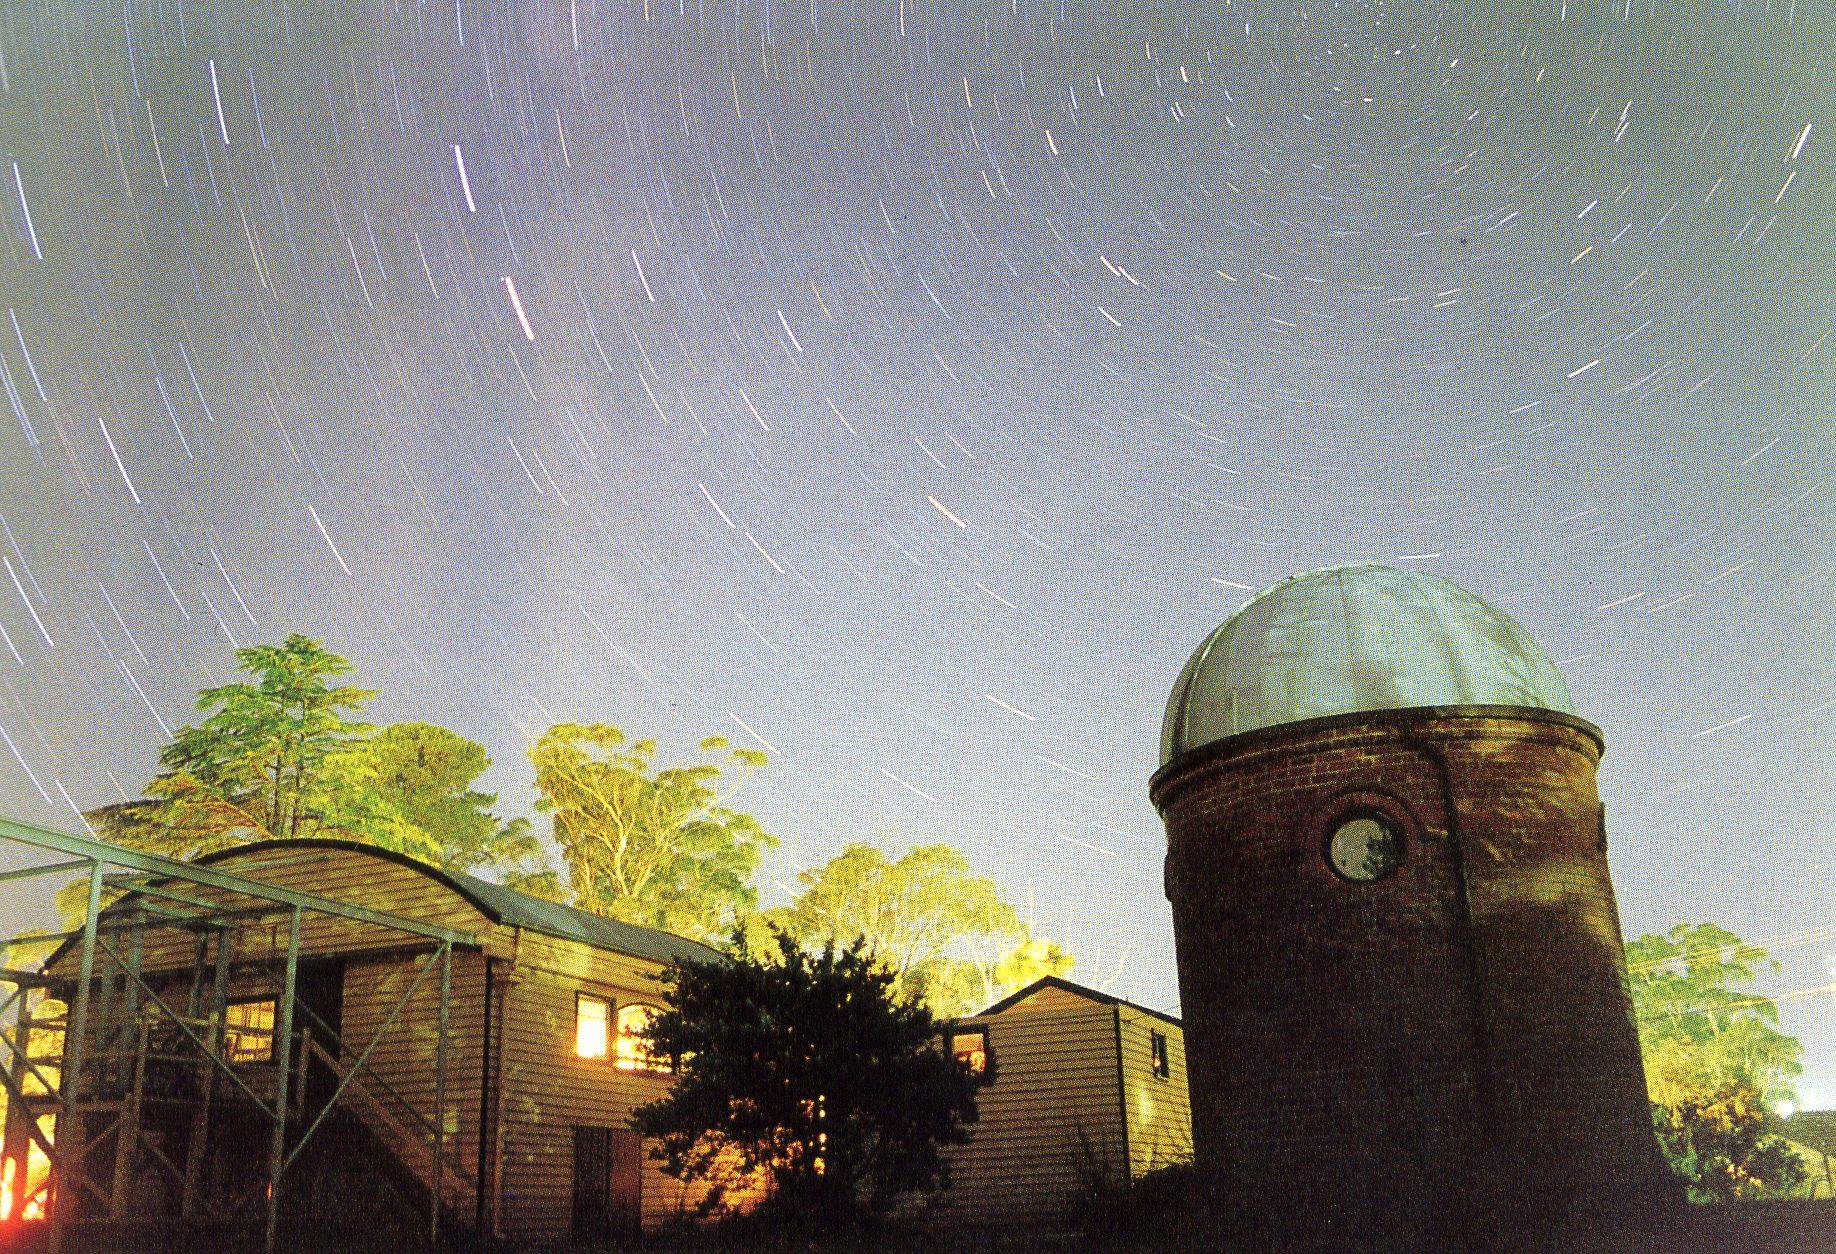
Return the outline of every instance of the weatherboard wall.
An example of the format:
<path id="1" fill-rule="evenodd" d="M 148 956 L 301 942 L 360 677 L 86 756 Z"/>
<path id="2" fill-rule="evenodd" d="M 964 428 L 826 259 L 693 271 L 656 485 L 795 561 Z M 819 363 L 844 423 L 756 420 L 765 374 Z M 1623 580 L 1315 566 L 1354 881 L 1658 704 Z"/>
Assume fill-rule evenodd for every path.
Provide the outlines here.
<path id="1" fill-rule="evenodd" d="M 1186 1053 L 1182 1025 L 1127 1005 L 1116 1006 L 1124 1100 L 1127 1116 L 1127 1148 L 1131 1176 L 1138 1178 L 1146 1172 L 1192 1161 L 1191 1117 L 1186 1074 Z M 1158 1033 L 1166 1039 L 1167 1075 L 1155 1073 L 1152 1038 Z"/>
<path id="2" fill-rule="evenodd" d="M 576 1126 L 629 1129 L 633 1110 L 667 1092 L 667 1075 L 619 1070 L 611 1059 L 579 1059 L 575 1054 L 575 997 L 582 992 L 607 998 L 614 1006 L 660 1003 L 660 962 L 496 922 L 428 869 L 365 849 L 305 843 L 238 850 L 209 860 L 220 870 L 473 934 L 479 946 L 453 951 L 444 1097 L 448 1212 L 468 1224 L 478 1211 L 476 1188 L 485 1189 L 485 1223 L 513 1240 L 559 1240 L 569 1236 L 573 1198 L 573 1133 Z M 431 1139 L 399 1106 L 413 1108 L 431 1125 L 436 1107 L 439 971 L 430 971 L 386 1032 L 380 1032 L 435 946 L 430 941 L 382 927 L 308 912 L 302 917 L 300 958 L 342 959 L 341 1053 L 346 1065 L 376 1040 L 365 1068 L 374 1079 L 357 1083 L 345 1102 L 423 1179 L 431 1168 Z M 139 964 L 155 987 L 179 1001 L 197 952 L 191 935 L 169 928 L 146 931 Z M 641 1211 L 646 1228 L 693 1213 L 708 1190 L 671 1180 L 645 1152 L 641 1170 Z M 243 932 L 238 961 L 271 961 L 286 948 L 287 911 Z M 272 996 L 266 980 L 246 971 L 231 979 L 230 998 Z M 189 897 L 233 909 L 248 903 L 220 889 L 186 884 Z M 259 1093 L 270 1089 L 271 1067 L 242 1067 Z M 67 949 L 54 968 L 74 972 L 74 949 Z M 728 1196 L 742 1204 L 753 1194 L 738 1186 Z"/>
<path id="3" fill-rule="evenodd" d="M 1114 1008 L 1051 988 L 1001 1013 L 961 1020 L 956 1029 L 987 1028 L 995 1079 L 978 1092 L 979 1119 L 967 1144 L 947 1149 L 952 1184 L 930 1205 L 928 1217 L 941 1224 L 1007 1224 L 1063 1217 L 1092 1180 L 1119 1181 L 1128 1156 L 1122 1117 Z"/>

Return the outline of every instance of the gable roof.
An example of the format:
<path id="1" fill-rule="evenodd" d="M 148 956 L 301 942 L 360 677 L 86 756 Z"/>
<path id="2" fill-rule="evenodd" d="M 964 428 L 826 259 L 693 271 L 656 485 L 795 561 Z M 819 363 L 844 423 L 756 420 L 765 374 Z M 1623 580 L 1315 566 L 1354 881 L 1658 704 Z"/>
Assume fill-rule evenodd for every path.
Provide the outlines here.
<path id="1" fill-rule="evenodd" d="M 1183 1021 L 1177 1017 L 1056 976 L 1048 975 L 1001 999 L 971 1017 L 977 1018 L 999 1014 L 1046 988 L 1055 988 L 1101 1004 L 1123 1006 L 1163 1021 L 1183 1030 Z"/>
<path id="2" fill-rule="evenodd" d="M 449 871 L 399 852 L 348 840 L 315 837 L 255 842 L 213 852 L 195 860 L 200 863 L 211 864 L 252 854 L 312 848 L 342 850 L 390 861 L 416 871 L 455 892 L 493 922 L 668 965 L 676 960 L 707 961 L 721 958 L 719 950 L 663 930 L 619 921 L 535 896 L 467 874 Z"/>

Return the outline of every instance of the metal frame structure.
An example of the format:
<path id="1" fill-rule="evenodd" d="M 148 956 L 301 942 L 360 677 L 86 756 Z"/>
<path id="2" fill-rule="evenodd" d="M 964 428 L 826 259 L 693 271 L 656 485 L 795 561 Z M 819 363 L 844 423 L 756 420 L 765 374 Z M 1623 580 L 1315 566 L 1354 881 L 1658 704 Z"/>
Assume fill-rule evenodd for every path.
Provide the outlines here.
<path id="1" fill-rule="evenodd" d="M 82 925 L 69 931 L 13 937 L 0 970 L 0 1082 L 8 1098 L 0 1161 L 5 1221 L 35 1206 L 48 1217 L 51 1254 L 67 1247 L 77 1229 L 109 1225 L 256 1226 L 249 1214 L 259 1203 L 261 1248 L 277 1247 L 285 1177 L 335 1107 L 344 1104 L 388 1142 L 427 1189 L 429 1243 L 438 1246 L 443 1198 L 477 1188 L 447 1151 L 446 1110 L 453 949 L 479 946 L 471 933 L 0 817 L 0 843 L 68 855 L 67 859 L 0 873 L 0 883 L 45 875 L 83 875 L 88 888 Z M 299 996 L 302 923 L 324 917 L 380 928 L 419 969 L 367 1043 L 342 1042 Z M 431 1120 L 366 1064 L 436 969 L 439 987 Z M 205 1173 L 212 1128 L 233 1108 L 266 1122 L 265 1188 L 213 1209 Z M 250 1063 L 232 1058 L 227 1012 L 231 982 L 271 989 L 275 1015 L 266 1060 Z M 142 968 L 151 941 L 176 940 L 189 947 L 189 964 Z M 306 1075 L 316 1063 L 337 1078 L 332 1094 L 316 1111 L 305 1107 Z M 161 1181 L 164 1192 L 154 1215 L 138 1213 L 148 1178 Z M 57 946 L 31 968 L 12 964 L 19 946 Z M 34 1191 L 28 1182 L 34 1148 L 48 1161 L 48 1178 Z M 183 1126 L 183 1162 L 165 1142 L 168 1132 Z M 34 1042 L 49 1039 L 54 1052 L 34 1052 Z"/>

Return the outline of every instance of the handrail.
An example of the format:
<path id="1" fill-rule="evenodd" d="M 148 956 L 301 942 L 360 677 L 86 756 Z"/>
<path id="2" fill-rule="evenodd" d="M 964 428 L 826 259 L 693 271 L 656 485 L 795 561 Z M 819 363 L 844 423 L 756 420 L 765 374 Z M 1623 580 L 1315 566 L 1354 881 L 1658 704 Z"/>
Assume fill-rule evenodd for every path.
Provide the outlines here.
<path id="1" fill-rule="evenodd" d="M 388 1126 L 387 1130 L 400 1140 L 400 1145 L 391 1144 L 390 1148 L 398 1152 L 407 1148 L 432 1160 L 432 1146 L 413 1134 L 413 1129 L 403 1127 L 396 1117 L 381 1102 L 369 1084 L 373 1080 L 388 1088 L 374 1073 L 356 1070 L 345 1071 L 337 1057 L 331 1054 L 316 1040 L 308 1039 L 306 1043 L 311 1055 L 326 1065 L 343 1081 L 348 1081 L 344 1091 L 348 1094 L 355 1094 L 367 1100 L 378 1117 Z M 433 1123 L 396 1091 L 389 1087 L 389 1094 L 394 1097 L 403 1111 L 419 1125 L 419 1130 L 431 1137 L 435 1130 Z M 476 1187 L 476 1181 L 457 1163 L 449 1160 L 441 1173 L 462 1189 Z M 423 1173 L 415 1169 L 417 1177 Z"/>

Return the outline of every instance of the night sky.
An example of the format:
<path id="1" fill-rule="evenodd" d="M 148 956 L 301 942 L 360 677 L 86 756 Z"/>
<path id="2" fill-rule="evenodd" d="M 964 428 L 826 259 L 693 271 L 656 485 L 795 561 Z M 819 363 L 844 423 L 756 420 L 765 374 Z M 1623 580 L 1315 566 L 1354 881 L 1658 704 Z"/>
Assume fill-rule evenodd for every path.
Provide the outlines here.
<path id="1" fill-rule="evenodd" d="M 1560 663 L 1582 712 L 1603 727 L 1612 866 L 1628 935 L 1704 918 L 1777 946 L 1784 1025 L 1808 1043 L 1807 1104 L 1836 1104 L 1836 878 L 1831 877 L 1836 713 L 1836 15 L 1826 0 L 1588 0 L 1429 4 L 630 0 L 618 3 L 15 0 L 0 7 L 0 566 L 0 812 L 76 830 L 74 811 L 136 793 L 198 688 L 231 675 L 231 649 L 305 630 L 356 661 L 376 720 L 435 720 L 486 743 L 507 809 L 530 809 L 526 746 L 550 721 L 612 721 L 681 755 L 710 733 L 773 751 L 742 799 L 783 841 L 761 876 L 766 900 L 852 839 L 953 842 L 1080 960 L 1075 977 L 1156 1007 L 1177 1007 L 1159 822 L 1146 799 L 1165 695 L 1191 647 L 1257 588 L 1293 571 L 1368 559 L 1441 573 L 1514 614 Z"/>

